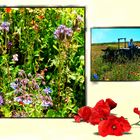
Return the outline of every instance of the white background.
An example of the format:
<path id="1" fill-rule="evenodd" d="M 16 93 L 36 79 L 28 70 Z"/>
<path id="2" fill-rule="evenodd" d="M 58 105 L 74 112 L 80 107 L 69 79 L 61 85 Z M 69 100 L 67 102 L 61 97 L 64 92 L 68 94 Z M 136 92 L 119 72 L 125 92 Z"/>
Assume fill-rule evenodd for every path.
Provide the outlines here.
<path id="1" fill-rule="evenodd" d="M 1 6 L 5 5 L 10 6 L 21 6 L 32 5 L 39 6 L 37 5 L 50 6 L 86 6 L 86 24 L 87 28 L 86 37 L 86 67 L 87 89 L 86 93 L 87 95 L 87 104 L 90 106 L 94 106 L 97 101 L 101 99 L 111 98 L 118 103 L 118 106 L 112 111 L 119 116 L 123 116 L 127 118 L 131 124 L 138 120 L 138 116 L 133 113 L 133 107 L 140 107 L 140 82 L 100 82 L 96 83 L 90 82 L 90 51 L 91 45 L 90 28 L 92 27 L 129 26 L 140 26 L 140 21 L 139 17 L 140 13 L 139 4 L 139 0 L 123 0 L 125 1 L 119 0 L 37 0 L 12 0 L 0 0 L 0 4 Z M 107 140 L 114 139 L 120 140 L 124 139 L 131 140 L 133 139 L 138 140 L 139 135 L 140 127 L 133 127 L 130 132 L 131 134 L 118 137 L 112 136 L 108 136 L 104 138 L 100 136 L 93 134 L 98 131 L 97 126 L 93 126 L 86 123 L 82 123 L 78 124 L 73 122 L 73 119 L 0 119 L 0 139 L 11 140 L 19 140 L 17 139 L 24 140 L 47 140 L 45 139 L 54 140 L 58 139 L 65 140 L 86 140 L 84 139 L 93 140 L 103 139 Z"/>

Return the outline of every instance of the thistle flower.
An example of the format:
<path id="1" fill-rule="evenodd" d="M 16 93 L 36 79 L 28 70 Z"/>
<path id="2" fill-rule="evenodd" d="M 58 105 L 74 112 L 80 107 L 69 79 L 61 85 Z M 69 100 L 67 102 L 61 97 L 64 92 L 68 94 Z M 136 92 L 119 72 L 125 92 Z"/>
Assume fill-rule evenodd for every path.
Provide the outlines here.
<path id="1" fill-rule="evenodd" d="M 9 22 L 2 22 L 1 27 L 0 25 L 0 30 L 3 30 L 9 32 L 9 28 L 10 24 Z"/>
<path id="2" fill-rule="evenodd" d="M 18 61 L 18 54 L 14 54 L 13 57 L 12 61 L 13 60 L 14 61 Z"/>

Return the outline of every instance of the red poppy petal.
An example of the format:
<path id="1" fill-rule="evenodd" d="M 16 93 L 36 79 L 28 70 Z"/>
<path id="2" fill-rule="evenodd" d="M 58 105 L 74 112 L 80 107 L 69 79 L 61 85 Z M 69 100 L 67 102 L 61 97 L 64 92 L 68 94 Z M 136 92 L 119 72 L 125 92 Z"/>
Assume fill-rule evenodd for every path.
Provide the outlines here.
<path id="1" fill-rule="evenodd" d="M 89 122 L 93 125 L 94 125 L 98 124 L 105 119 L 103 115 L 96 111 L 94 112 L 92 112 L 91 117 L 90 115 Z"/>
<path id="2" fill-rule="evenodd" d="M 8 14 L 9 13 L 11 12 L 11 8 L 5 8 L 5 10 Z"/>
<path id="3" fill-rule="evenodd" d="M 121 136 L 124 132 L 128 132 L 131 128 L 131 127 L 128 121 L 123 118 L 125 117 L 121 117 L 119 118 L 115 116 L 109 116 L 107 120 L 104 120 L 99 123 L 98 128 L 99 134 L 104 137 L 108 135 L 110 135 Z"/>
<path id="4" fill-rule="evenodd" d="M 91 107 L 87 106 L 85 106 L 81 107 L 78 111 L 78 115 L 85 121 L 88 122 L 88 120 L 91 114 Z"/>
<path id="5" fill-rule="evenodd" d="M 127 121 L 129 120 L 127 120 L 123 117 L 121 116 L 119 119 L 119 121 L 122 127 L 124 132 L 126 132 L 130 131 L 131 127 L 130 123 Z"/>
<path id="6" fill-rule="evenodd" d="M 109 125 L 108 120 L 104 120 L 100 122 L 98 126 L 98 131 L 99 135 L 103 136 L 104 137 L 108 135 L 108 127 Z"/>
<path id="7" fill-rule="evenodd" d="M 93 109 L 94 110 L 98 111 L 99 113 L 105 116 L 109 116 L 110 114 L 110 109 L 109 105 L 105 102 L 104 102 L 103 98 L 102 100 L 98 101 Z"/>
<path id="8" fill-rule="evenodd" d="M 76 115 L 74 116 L 75 122 L 79 123 L 81 119 L 80 116 Z"/>
<path id="9" fill-rule="evenodd" d="M 140 117 L 140 109 L 139 111 L 137 107 L 136 107 L 133 109 L 134 113 L 138 114 Z"/>
<path id="10" fill-rule="evenodd" d="M 108 98 L 107 97 L 106 102 L 109 106 L 111 110 L 115 108 L 117 105 L 117 103 L 112 100 L 113 99 Z"/>

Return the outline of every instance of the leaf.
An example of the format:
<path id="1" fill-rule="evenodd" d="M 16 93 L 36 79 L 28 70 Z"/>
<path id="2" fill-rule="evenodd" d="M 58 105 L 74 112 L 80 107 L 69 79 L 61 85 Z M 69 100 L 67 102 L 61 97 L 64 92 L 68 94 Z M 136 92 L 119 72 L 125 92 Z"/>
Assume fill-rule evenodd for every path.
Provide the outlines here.
<path id="1" fill-rule="evenodd" d="M 39 51 L 35 51 L 34 54 L 34 56 L 39 56 Z"/>
<path id="2" fill-rule="evenodd" d="M 56 112 L 53 110 L 51 109 L 47 111 L 47 117 L 55 117 Z"/>
<path id="3" fill-rule="evenodd" d="M 54 45 L 53 44 L 53 48 L 59 52 L 58 48 Z"/>

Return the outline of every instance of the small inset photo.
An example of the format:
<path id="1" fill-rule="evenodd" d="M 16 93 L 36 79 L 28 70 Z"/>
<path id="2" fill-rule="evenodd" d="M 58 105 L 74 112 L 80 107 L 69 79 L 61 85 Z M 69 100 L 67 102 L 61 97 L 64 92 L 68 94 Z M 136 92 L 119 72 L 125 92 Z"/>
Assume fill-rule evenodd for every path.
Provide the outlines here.
<path id="1" fill-rule="evenodd" d="M 97 27 L 91 29 L 91 81 L 139 81 L 140 79 L 140 27 Z"/>

